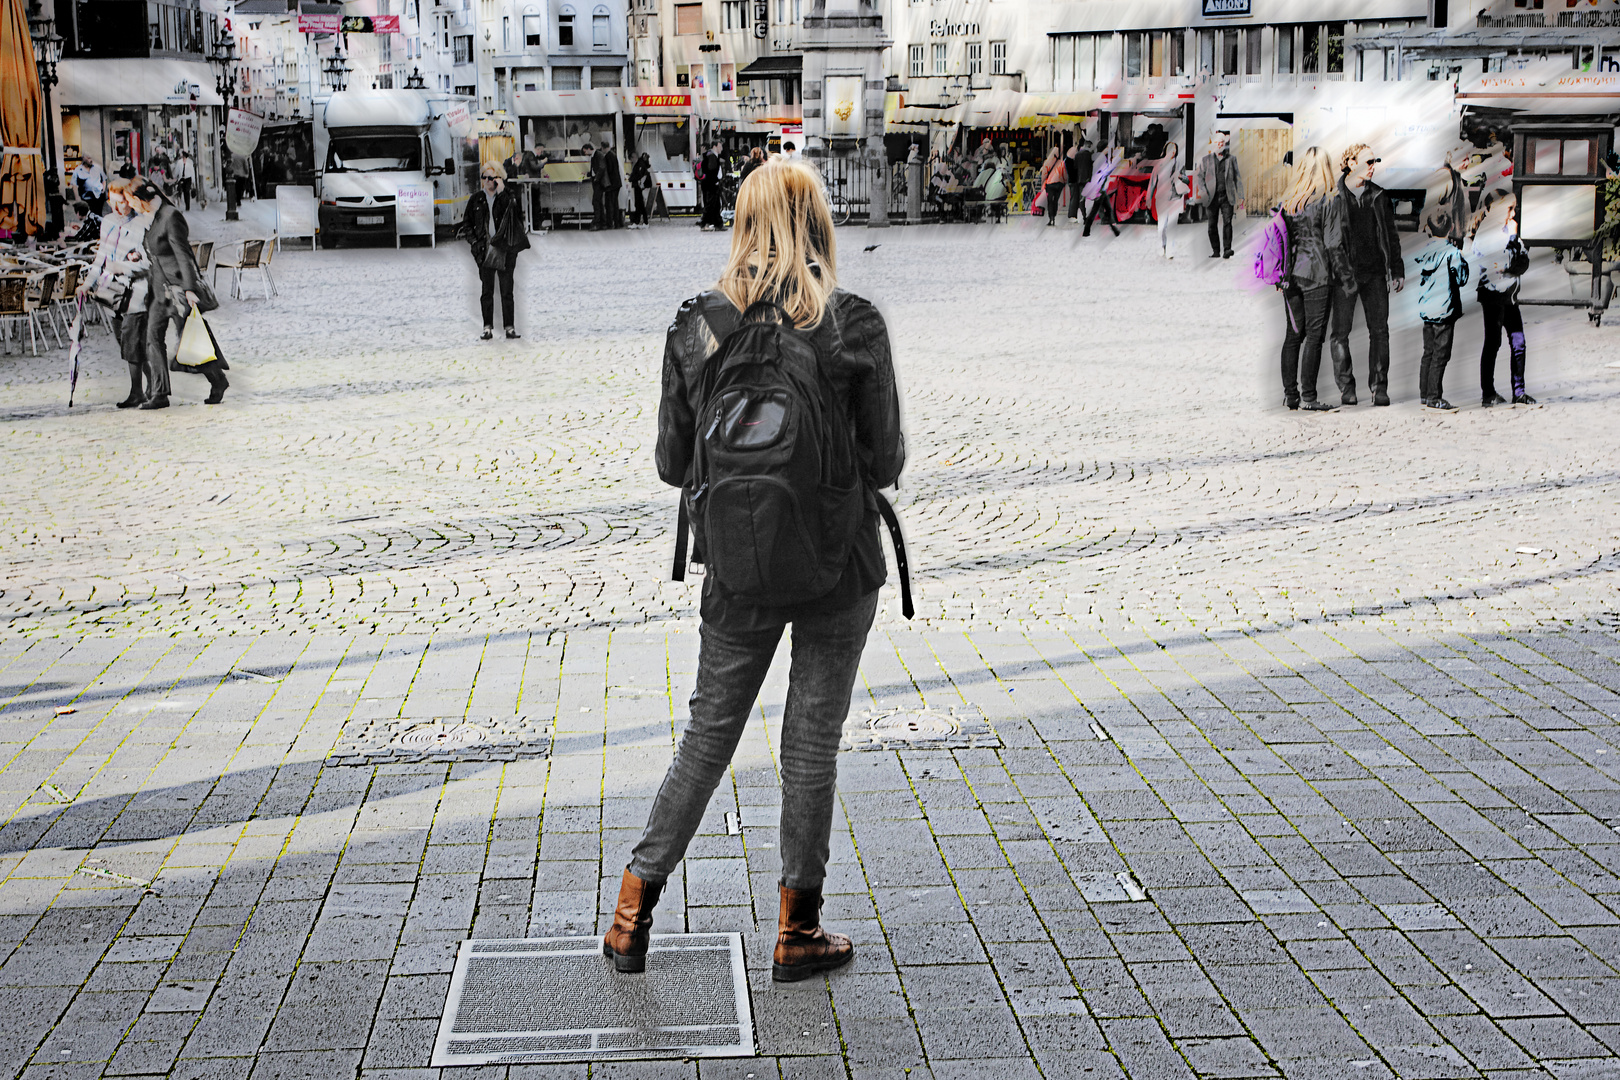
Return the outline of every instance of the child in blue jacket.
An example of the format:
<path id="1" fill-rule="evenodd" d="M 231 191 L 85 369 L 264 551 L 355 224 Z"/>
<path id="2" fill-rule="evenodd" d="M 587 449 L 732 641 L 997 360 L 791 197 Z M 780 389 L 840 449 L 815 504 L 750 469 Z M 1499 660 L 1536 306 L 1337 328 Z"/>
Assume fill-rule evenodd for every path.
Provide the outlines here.
<path id="1" fill-rule="evenodd" d="M 1418 312 L 1423 324 L 1423 350 L 1420 371 L 1420 395 L 1423 406 L 1440 410 L 1452 410 L 1456 408 L 1442 397 L 1443 374 L 1451 356 L 1455 326 L 1462 313 L 1461 286 L 1470 279 L 1469 265 L 1461 251 L 1449 242 L 1447 225 L 1432 216 L 1425 223 L 1425 231 L 1431 238 L 1430 242 L 1416 257 L 1415 262 L 1420 275 Z"/>

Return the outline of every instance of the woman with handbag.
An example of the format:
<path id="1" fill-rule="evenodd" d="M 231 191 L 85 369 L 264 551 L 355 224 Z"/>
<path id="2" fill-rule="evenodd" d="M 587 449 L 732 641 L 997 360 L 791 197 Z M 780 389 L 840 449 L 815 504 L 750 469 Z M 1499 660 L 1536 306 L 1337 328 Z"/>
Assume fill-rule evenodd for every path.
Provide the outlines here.
<path id="1" fill-rule="evenodd" d="M 150 411 L 169 407 L 171 369 L 167 333 L 173 323 L 177 345 L 184 322 L 191 310 L 211 311 L 219 304 L 204 281 L 192 251 L 186 219 L 150 181 L 141 183 L 128 196 L 136 210 L 151 217 L 143 241 L 148 264 L 148 302 L 145 365 L 148 381 L 148 398 L 139 408 Z M 223 373 L 227 366 L 221 357 L 199 365 L 175 365 L 172 370 L 183 370 L 206 376 L 212 389 L 204 404 L 219 404 L 229 384 Z"/>
<path id="2" fill-rule="evenodd" d="M 481 290 L 480 301 L 483 324 L 482 341 L 493 338 L 493 311 L 495 285 L 499 283 L 506 339 L 518 339 L 521 335 L 515 330 L 514 289 L 514 271 L 517 254 L 530 246 L 521 208 L 513 194 L 508 191 L 499 169 L 487 164 L 481 171 L 481 191 L 470 198 L 461 231 L 468 241 L 480 276 Z"/>
<path id="3" fill-rule="evenodd" d="M 147 265 L 143 243 L 149 219 L 134 210 L 127 196 L 139 181 L 119 178 L 107 186 L 108 213 L 102 218 L 101 236 L 95 257 L 79 290 L 81 297 L 101 304 L 112 312 L 114 333 L 122 356 L 129 368 L 130 388 L 128 396 L 115 407 L 125 409 L 139 406 L 147 398 L 142 387 L 147 323 Z"/>

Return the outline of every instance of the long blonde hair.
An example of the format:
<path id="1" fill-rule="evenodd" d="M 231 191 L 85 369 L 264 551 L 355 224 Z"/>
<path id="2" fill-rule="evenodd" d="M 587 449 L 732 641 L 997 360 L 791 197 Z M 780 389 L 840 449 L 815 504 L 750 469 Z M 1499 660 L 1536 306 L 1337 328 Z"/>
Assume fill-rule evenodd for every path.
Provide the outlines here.
<path id="1" fill-rule="evenodd" d="M 742 312 L 759 300 L 773 300 L 785 310 L 799 328 L 818 326 L 836 284 L 836 253 L 832 219 L 820 175 L 806 163 L 773 157 L 751 174 L 748 183 L 738 188 L 730 257 L 716 287 Z"/>
<path id="2" fill-rule="evenodd" d="M 1309 203 L 1332 194 L 1337 186 L 1331 156 L 1319 145 L 1306 148 L 1300 155 L 1294 166 L 1289 185 L 1281 200 L 1281 210 L 1291 214 L 1298 214 Z"/>

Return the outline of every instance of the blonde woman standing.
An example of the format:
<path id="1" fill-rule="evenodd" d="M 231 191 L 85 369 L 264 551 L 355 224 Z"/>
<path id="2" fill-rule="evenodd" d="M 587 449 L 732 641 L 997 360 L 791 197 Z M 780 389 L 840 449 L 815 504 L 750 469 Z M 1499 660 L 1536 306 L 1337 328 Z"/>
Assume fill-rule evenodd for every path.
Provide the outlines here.
<path id="1" fill-rule="evenodd" d="M 1288 322 L 1281 354 L 1282 380 L 1287 408 L 1329 412 L 1334 406 L 1318 401 L 1317 383 L 1333 290 L 1337 282 L 1352 281 L 1343 245 L 1343 211 L 1334 196 L 1337 174 L 1329 153 L 1314 145 L 1300 153 L 1279 208 L 1286 223 L 1288 242 L 1288 265 L 1282 288 Z"/>
<path id="2" fill-rule="evenodd" d="M 834 230 L 821 176 L 807 164 L 774 158 L 755 170 L 738 192 L 731 255 L 717 286 L 682 304 L 667 334 L 655 459 L 661 479 L 682 489 L 693 518 L 708 567 L 703 580 L 698 668 L 689 721 L 622 879 L 615 915 L 602 947 L 618 972 L 644 971 L 654 904 L 682 857 L 735 751 L 786 625 L 792 623 L 792 664 L 781 731 L 780 910 L 772 978 L 794 982 L 846 964 L 854 954 L 849 938 L 822 930 L 820 913 L 835 795 L 838 745 L 859 663 L 887 571 L 879 544 L 876 489 L 894 484 L 905 461 L 898 396 L 885 321 L 868 301 L 837 288 Z M 821 542 L 835 529 L 847 538 L 847 557 L 831 589 L 809 599 L 790 598 L 772 579 L 770 600 L 737 585 L 734 571 L 752 569 L 752 561 L 726 562 L 722 556 L 738 542 L 735 534 L 785 524 L 760 487 L 758 505 L 738 518 L 715 516 L 725 487 L 748 482 L 728 475 L 712 486 L 694 479 L 712 447 L 776 446 L 820 423 L 843 435 L 822 445 L 826 480 L 818 498 L 838 512 L 819 514 Z M 756 370 L 776 372 L 820 391 L 817 419 L 790 412 L 768 395 L 751 398 L 732 381 L 710 402 L 708 389 L 717 380 Z M 740 350 L 763 335 L 781 348 L 770 354 Z"/>

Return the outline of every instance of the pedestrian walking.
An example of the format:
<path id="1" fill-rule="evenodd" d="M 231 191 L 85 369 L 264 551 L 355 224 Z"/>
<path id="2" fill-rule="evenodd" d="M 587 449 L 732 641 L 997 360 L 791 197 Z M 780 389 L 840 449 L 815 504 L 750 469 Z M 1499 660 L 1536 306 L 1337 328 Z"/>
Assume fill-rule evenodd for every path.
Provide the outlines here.
<path id="1" fill-rule="evenodd" d="M 1060 204 L 1067 181 L 1067 166 L 1060 146 L 1053 146 L 1047 155 L 1041 171 L 1040 183 L 1045 199 L 1045 210 L 1048 227 L 1055 227 Z"/>
<path id="2" fill-rule="evenodd" d="M 1079 138 L 1066 154 L 1066 177 L 1069 187 L 1068 195 L 1069 199 L 1068 217 L 1071 222 L 1077 221 L 1082 212 L 1084 200 L 1082 194 L 1082 189 L 1090 178 L 1093 164 L 1093 155 L 1086 140 Z"/>
<path id="3" fill-rule="evenodd" d="M 106 194 L 108 183 L 106 175 L 93 158 L 87 155 L 82 158 L 71 174 L 71 178 L 81 199 L 98 215 L 106 213 Z"/>
<path id="4" fill-rule="evenodd" d="M 1165 142 L 1162 158 L 1141 163 L 1150 169 L 1148 200 L 1156 221 L 1162 257 L 1174 258 L 1171 242 L 1170 226 L 1176 223 L 1184 209 L 1188 186 L 1180 171 L 1178 144 L 1173 141 Z"/>
<path id="5" fill-rule="evenodd" d="M 128 195 L 134 209 L 150 218 L 142 241 L 148 266 L 148 301 L 144 363 L 147 382 L 147 398 L 138 408 L 149 411 L 169 407 L 171 363 L 167 335 L 172 326 L 177 349 L 183 324 L 193 307 L 205 312 L 218 306 L 211 289 L 204 283 L 191 246 L 186 217 L 148 180 L 142 182 Z M 175 365 L 171 370 L 183 370 L 204 376 L 210 384 L 210 393 L 203 403 L 211 405 L 220 403 L 229 384 L 224 372 L 229 367 L 222 358 L 194 366 Z"/>
<path id="6" fill-rule="evenodd" d="M 521 207 L 515 194 L 507 188 L 501 170 L 489 163 L 481 169 L 481 191 L 469 198 L 460 233 L 467 239 L 480 277 L 480 307 L 483 324 L 480 340 L 490 340 L 494 333 L 494 293 L 498 283 L 506 339 L 517 339 L 521 336 L 515 328 L 514 271 L 518 253 L 530 247 Z"/>
<path id="7" fill-rule="evenodd" d="M 606 147 L 594 148 L 588 141 L 582 145 L 582 152 L 588 156 L 589 162 L 587 177 L 591 184 L 592 198 L 592 231 L 599 231 L 607 227 L 608 215 L 606 205 L 606 188 L 609 152 Z"/>
<path id="8" fill-rule="evenodd" d="M 757 146 L 752 148 L 740 171 L 739 187 L 757 169 L 764 164 L 765 158 L 763 149 Z"/>
<path id="9" fill-rule="evenodd" d="M 801 160 L 801 154 L 793 141 L 789 140 L 784 140 L 781 145 L 781 157 L 788 162 Z"/>
<path id="10" fill-rule="evenodd" d="M 189 212 L 195 187 L 196 173 L 194 161 L 186 150 L 181 150 L 174 164 L 174 175 L 175 197 L 183 201 L 185 210 Z"/>
<path id="11" fill-rule="evenodd" d="M 607 228 L 616 230 L 625 228 L 625 220 L 622 197 L 623 179 L 623 170 L 618 154 L 613 148 L 607 147 L 604 152 L 606 175 L 604 186 L 604 206 L 607 222 Z"/>
<path id="12" fill-rule="evenodd" d="M 647 228 L 650 224 L 650 214 L 652 190 L 654 186 L 651 170 L 649 153 L 641 153 L 635 162 L 630 175 L 630 184 L 634 201 L 631 228 Z"/>
<path id="13" fill-rule="evenodd" d="M 1096 160 L 1091 179 L 1083 190 L 1083 196 L 1091 202 L 1085 218 L 1082 236 L 1089 236 L 1093 223 L 1100 214 L 1115 236 L 1120 234 L 1111 196 L 1112 174 L 1120 167 L 1123 151 L 1119 146 L 1104 151 Z"/>
<path id="14" fill-rule="evenodd" d="M 107 186 L 108 213 L 104 217 L 96 254 L 78 290 L 82 299 L 102 304 L 112 315 L 114 334 L 129 372 L 130 388 L 126 399 L 116 404 L 119 409 L 135 408 L 147 399 L 145 372 L 149 265 L 144 252 L 144 238 L 150 218 L 136 212 L 128 197 L 138 182 L 120 178 Z"/>
<path id="15" fill-rule="evenodd" d="M 1384 189 L 1371 180 L 1380 160 L 1371 147 L 1361 142 L 1342 152 L 1336 198 L 1339 204 L 1351 275 L 1336 286 L 1331 306 L 1329 347 L 1342 405 L 1354 405 L 1358 402 L 1349 339 L 1359 298 L 1368 330 L 1368 384 L 1375 406 L 1389 406 L 1388 381 L 1390 358 L 1388 319 L 1390 291 L 1400 292 L 1404 286 L 1404 260 L 1390 200 Z"/>
<path id="16" fill-rule="evenodd" d="M 1519 240 L 1512 194 L 1489 203 L 1475 216 L 1470 234 L 1472 253 L 1479 263 L 1478 297 L 1484 321 L 1484 340 L 1480 362 L 1482 405 L 1486 407 L 1507 403 L 1494 386 L 1495 363 L 1504 329 L 1508 335 L 1512 404 L 1535 404 L 1536 400 L 1525 391 L 1526 341 L 1522 314 L 1518 301 L 1521 276 L 1529 267 L 1528 252 Z"/>
<path id="17" fill-rule="evenodd" d="M 837 288 L 834 229 L 821 177 L 807 164 L 771 160 L 739 191 L 730 257 L 717 287 L 681 305 L 667 338 L 655 457 L 661 479 L 683 487 L 682 498 L 699 523 L 725 513 L 703 502 L 705 487 L 693 488 L 693 469 L 709 461 L 706 447 L 778 446 L 778 436 L 808 447 L 812 427 L 828 433 L 819 455 L 829 478 L 810 499 L 825 508 L 814 558 L 837 577 L 830 590 L 811 599 L 790 599 L 788 578 L 757 582 L 762 593 L 739 587 L 759 550 L 753 540 L 801 528 L 780 500 L 764 506 L 768 484 L 732 485 L 763 500 L 730 528 L 698 533 L 708 570 L 703 579 L 698 667 L 687 726 L 621 880 L 615 914 L 602 948 L 618 972 L 644 971 L 653 907 L 690 841 L 737 747 L 785 626 L 792 623 L 792 665 L 781 731 L 780 905 L 772 972 L 775 981 L 798 981 L 844 965 L 854 956 L 850 939 L 821 927 L 821 906 L 835 796 L 838 741 L 886 569 L 879 546 L 876 489 L 896 482 L 904 462 L 898 395 L 884 319 L 868 301 Z M 825 420 L 783 419 L 775 400 L 732 408 L 725 433 L 709 427 L 707 391 L 720 360 L 730 372 L 751 346 L 781 347 L 755 370 L 792 362 L 795 384 L 822 395 Z M 731 382 L 724 392 L 747 395 L 744 382 Z M 706 490 L 709 500 L 727 490 L 724 482 Z M 783 422 L 794 423 L 792 435 L 781 435 Z M 787 603 L 761 598 L 779 593 Z"/>
<path id="18" fill-rule="evenodd" d="M 703 208 L 700 228 L 704 231 L 723 230 L 721 185 L 723 166 L 721 157 L 722 143 L 717 141 L 703 155 L 700 163 L 701 173 L 699 179 Z"/>
<path id="19" fill-rule="evenodd" d="M 1326 412 L 1335 406 L 1318 400 L 1317 383 L 1334 284 L 1349 274 L 1343 258 L 1342 211 L 1334 198 L 1336 175 L 1331 157 L 1319 146 L 1306 147 L 1297 160 L 1279 208 L 1286 228 L 1288 266 L 1282 285 L 1287 321 L 1281 357 L 1282 380 L 1287 408 Z"/>
<path id="20" fill-rule="evenodd" d="M 1422 323 L 1423 350 L 1420 371 L 1420 394 L 1423 405 L 1432 409 L 1450 411 L 1456 408 L 1443 397 L 1443 376 L 1452 351 L 1455 327 L 1462 311 L 1461 286 L 1469 280 L 1470 272 L 1466 258 L 1451 241 L 1451 214 L 1444 208 L 1425 219 L 1424 228 L 1432 240 L 1415 258 L 1415 265 L 1420 275 L 1418 313 Z"/>
<path id="21" fill-rule="evenodd" d="M 1217 131 L 1214 137 L 1212 151 L 1201 160 L 1196 171 L 1196 187 L 1198 200 L 1208 213 L 1208 234 L 1212 249 L 1211 258 L 1233 256 L 1233 216 L 1244 209 L 1244 188 L 1240 169 L 1229 148 L 1229 131 Z"/>

